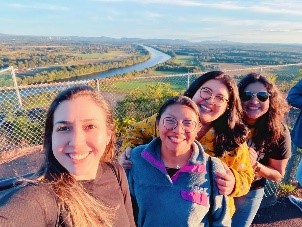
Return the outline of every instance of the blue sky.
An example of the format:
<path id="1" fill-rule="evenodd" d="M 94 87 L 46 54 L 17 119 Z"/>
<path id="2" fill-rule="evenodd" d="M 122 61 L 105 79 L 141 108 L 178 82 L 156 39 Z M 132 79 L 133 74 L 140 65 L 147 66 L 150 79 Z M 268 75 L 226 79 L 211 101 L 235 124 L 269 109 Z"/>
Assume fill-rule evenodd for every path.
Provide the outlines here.
<path id="1" fill-rule="evenodd" d="M 24 35 L 67 36 L 76 36 L 97 37 L 104 36 L 116 38 L 126 37 L 131 38 L 154 38 L 185 39 L 191 41 L 214 40 L 223 40 L 259 43 L 302 43 L 302 0 L 287 0 L 280 1 L 268 0 L 259 1 L 245 0 L 240 1 L 166 0 L 88 0 L 6 0 L 0 2 L 0 33 Z"/>

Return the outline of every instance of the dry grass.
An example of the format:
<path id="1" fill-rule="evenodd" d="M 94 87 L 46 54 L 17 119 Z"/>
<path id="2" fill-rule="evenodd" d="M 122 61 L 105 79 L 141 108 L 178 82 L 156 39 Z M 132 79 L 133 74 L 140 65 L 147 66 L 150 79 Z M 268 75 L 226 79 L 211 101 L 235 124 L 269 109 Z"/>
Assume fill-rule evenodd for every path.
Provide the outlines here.
<path id="1" fill-rule="evenodd" d="M 0 155 L 0 164 L 3 164 L 11 161 L 20 157 L 28 155 L 35 152 L 41 152 L 42 150 L 42 145 L 37 145 L 39 146 L 35 146 L 27 148 L 12 150 L 8 152 L 1 152 Z"/>

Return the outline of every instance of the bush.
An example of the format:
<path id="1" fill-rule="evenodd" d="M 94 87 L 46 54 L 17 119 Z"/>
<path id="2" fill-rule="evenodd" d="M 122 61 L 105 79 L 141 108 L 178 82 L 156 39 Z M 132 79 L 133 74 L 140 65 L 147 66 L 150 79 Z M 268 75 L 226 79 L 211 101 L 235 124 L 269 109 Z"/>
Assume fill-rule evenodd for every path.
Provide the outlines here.
<path id="1" fill-rule="evenodd" d="M 278 192 L 278 196 L 287 196 L 297 188 L 293 185 L 291 184 L 287 184 L 281 183 L 283 184 L 280 184 Z"/>
<path id="2" fill-rule="evenodd" d="M 4 135 L 11 140 L 14 144 L 18 144 L 23 145 L 21 144 L 35 145 L 42 144 L 43 141 L 44 123 L 41 123 L 41 121 L 37 121 L 33 120 L 31 115 L 27 116 L 27 111 L 20 111 L 16 114 L 12 114 L 7 116 L 4 120 L 1 126 L 1 135 Z"/>
<path id="3" fill-rule="evenodd" d="M 158 112 L 159 109 L 164 102 L 170 97 L 178 95 L 178 92 L 172 90 L 170 84 L 164 83 L 158 83 L 154 85 L 147 85 L 145 90 L 140 89 L 136 89 L 131 92 L 124 100 L 118 102 L 116 106 L 116 110 L 117 116 L 115 117 L 116 121 L 116 127 L 117 127 L 116 131 L 118 137 L 123 137 L 126 129 L 129 125 L 133 125 L 135 122 L 140 121 Z"/>
<path id="4" fill-rule="evenodd" d="M 159 83 L 155 84 L 146 86 L 146 89 L 142 90 L 143 89 L 137 89 L 133 90 L 130 94 L 126 96 L 124 100 L 118 102 L 116 108 L 116 113 L 118 113 L 116 118 L 120 121 L 127 118 L 130 119 L 134 119 L 135 121 L 139 121 L 152 115 L 157 112 L 163 103 L 170 97 L 178 95 L 178 92 L 171 89 L 171 85 L 166 83 Z"/>
<path id="5" fill-rule="evenodd" d="M 125 136 L 126 128 L 131 125 L 132 125 L 137 122 L 136 121 L 134 118 L 129 118 L 127 117 L 123 119 L 121 118 L 120 118 L 115 121 L 116 127 L 116 135 L 118 138 L 123 136 L 124 134 Z"/>

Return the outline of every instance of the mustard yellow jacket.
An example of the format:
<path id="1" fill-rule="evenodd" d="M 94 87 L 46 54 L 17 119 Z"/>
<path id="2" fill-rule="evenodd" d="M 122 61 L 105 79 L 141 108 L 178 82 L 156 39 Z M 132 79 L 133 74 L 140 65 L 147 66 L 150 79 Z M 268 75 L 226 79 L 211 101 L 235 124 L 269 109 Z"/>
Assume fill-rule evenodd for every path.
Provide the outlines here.
<path id="1" fill-rule="evenodd" d="M 234 201 L 233 197 L 239 197 L 244 195 L 248 193 L 250 189 L 251 184 L 254 178 L 254 174 L 252 166 L 250 161 L 247 143 L 245 142 L 236 149 L 229 152 L 219 159 L 226 163 L 233 173 L 236 181 L 235 186 L 233 192 L 229 196 L 229 202 L 230 214 L 233 215 L 235 211 Z M 134 147 L 141 144 L 145 144 L 149 142 L 154 138 L 159 136 L 158 129 L 156 125 L 156 114 L 148 118 L 131 126 L 126 130 L 126 134 L 123 140 L 121 151 L 123 151 L 128 147 Z M 212 127 L 199 141 L 202 145 L 206 153 L 214 157 L 214 147 L 215 131 Z"/>

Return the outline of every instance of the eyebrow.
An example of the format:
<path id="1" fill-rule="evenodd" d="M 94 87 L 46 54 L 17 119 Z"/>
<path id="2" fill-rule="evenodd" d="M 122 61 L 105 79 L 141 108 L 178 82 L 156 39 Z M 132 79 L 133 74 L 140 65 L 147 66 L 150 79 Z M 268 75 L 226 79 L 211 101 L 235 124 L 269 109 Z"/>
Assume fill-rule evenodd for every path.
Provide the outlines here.
<path id="1" fill-rule="evenodd" d="M 173 118 L 178 121 L 178 119 L 174 116 L 170 114 L 166 114 L 169 115 L 169 116 L 164 117 L 166 118 Z M 191 118 L 189 119 L 189 118 L 186 118 L 182 120 L 193 120 L 195 120 Z"/>
<path id="2" fill-rule="evenodd" d="M 213 90 L 211 88 L 207 87 L 203 87 L 201 88 L 205 88 L 209 90 L 213 93 Z M 218 94 L 215 95 L 217 96 L 219 95 L 225 97 L 222 93 L 218 93 Z M 229 91 L 228 90 L 228 92 L 229 92 Z M 229 95 L 228 94 L 228 96 L 229 96 Z"/>
<path id="3" fill-rule="evenodd" d="M 63 121 L 58 121 L 54 123 L 54 125 L 57 124 L 71 124 L 74 122 L 70 121 L 66 121 L 62 120 Z M 85 119 L 83 120 L 81 121 L 83 122 L 98 121 L 95 119 Z"/>
<path id="4" fill-rule="evenodd" d="M 167 112 L 166 117 L 175 118 L 176 120 L 176 117 L 175 116 L 168 113 Z"/>
<path id="5" fill-rule="evenodd" d="M 211 88 L 207 87 L 201 87 L 201 89 L 204 88 L 208 90 L 213 91 Z"/>

